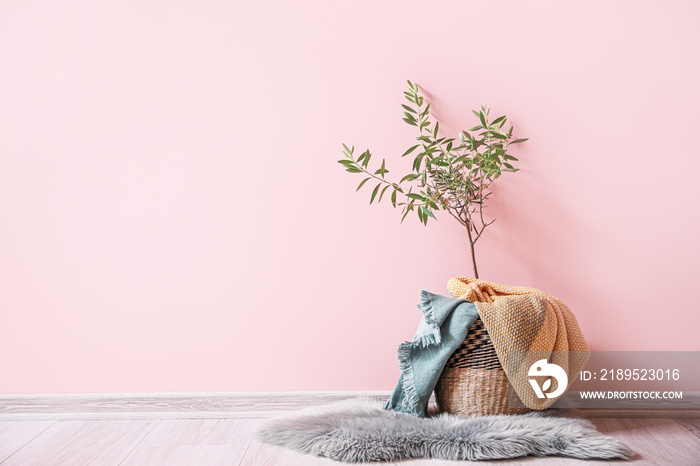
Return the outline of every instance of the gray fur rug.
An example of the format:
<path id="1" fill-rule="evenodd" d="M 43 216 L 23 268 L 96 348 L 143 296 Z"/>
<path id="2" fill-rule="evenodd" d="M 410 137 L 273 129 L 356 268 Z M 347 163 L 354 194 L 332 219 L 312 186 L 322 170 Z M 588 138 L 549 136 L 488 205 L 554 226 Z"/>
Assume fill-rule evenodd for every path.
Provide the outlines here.
<path id="1" fill-rule="evenodd" d="M 433 458 L 451 460 L 486 460 L 505 459 L 526 456 L 545 456 L 556 455 L 582 459 L 630 459 L 634 454 L 626 445 L 612 437 L 599 433 L 589 420 L 559 417 L 537 412 L 520 415 L 465 417 L 443 414 L 432 417 L 422 418 L 383 409 L 383 401 L 369 398 L 359 398 L 314 408 L 309 408 L 264 421 L 255 432 L 256 438 L 265 443 L 289 448 L 304 453 L 352 463 L 390 461 L 418 458 Z"/>

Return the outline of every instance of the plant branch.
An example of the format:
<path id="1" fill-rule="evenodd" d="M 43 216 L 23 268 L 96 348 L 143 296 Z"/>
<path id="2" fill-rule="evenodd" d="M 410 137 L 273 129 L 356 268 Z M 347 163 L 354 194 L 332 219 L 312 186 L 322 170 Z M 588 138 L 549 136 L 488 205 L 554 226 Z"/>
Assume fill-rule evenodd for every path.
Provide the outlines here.
<path id="1" fill-rule="evenodd" d="M 422 223 L 427 224 L 429 218 L 434 218 L 433 211 L 444 210 L 467 230 L 474 275 L 478 278 L 475 251 L 475 245 L 495 219 L 487 222 L 484 215 L 487 200 L 492 193 L 488 188 L 504 172 L 518 171 L 511 164 L 516 158 L 507 153 L 511 144 L 523 143 L 527 138 L 511 140 L 513 129 L 512 124 L 507 132 L 502 130 L 507 120 L 505 115 L 490 121 L 490 110 L 483 105 L 479 111 L 472 111 L 479 120 L 479 124 L 458 134 L 459 144 L 455 147 L 456 138 L 439 138 L 439 120 L 431 131 L 430 104 L 423 105 L 424 99 L 419 93 L 419 86 L 408 81 L 408 89 L 403 93 L 409 105 L 403 104 L 405 123 L 418 127 L 417 144 L 411 146 L 402 156 L 408 155 L 418 149 L 414 157 L 412 170 L 397 183 L 392 183 L 384 178 L 386 171 L 384 159 L 379 170 L 373 172 L 367 169 L 372 154 L 367 151 L 356 160 L 353 155 L 354 148 L 343 147 L 347 159 L 338 161 L 351 173 L 364 173 L 367 177 L 358 186 L 357 191 L 371 179 L 379 181 L 372 191 L 370 203 L 378 196 L 380 202 L 385 192 L 392 187 L 391 200 L 394 207 L 403 207 L 403 220 L 413 209 Z M 401 194 L 405 199 L 397 200 L 397 193 Z M 409 189 L 405 190 L 404 182 L 408 183 Z"/>

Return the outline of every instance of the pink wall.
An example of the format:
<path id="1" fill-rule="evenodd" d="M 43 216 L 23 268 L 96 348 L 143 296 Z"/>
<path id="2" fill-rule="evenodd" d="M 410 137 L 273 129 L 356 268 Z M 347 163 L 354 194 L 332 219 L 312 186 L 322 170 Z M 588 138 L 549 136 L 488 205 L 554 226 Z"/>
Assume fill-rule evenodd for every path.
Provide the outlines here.
<path id="1" fill-rule="evenodd" d="M 397 378 L 397 343 L 411 336 L 419 317 L 415 305 L 421 287 L 442 293 L 450 276 L 470 274 L 463 231 L 446 215 L 426 229 L 413 220 L 402 225 L 390 205 L 368 207 L 368 193 L 354 194 L 359 179 L 338 167 L 340 142 L 353 143 L 393 162 L 415 135 L 400 119 L 405 78 L 418 82 L 430 94 L 446 135 L 473 124 L 469 110 L 483 104 L 510 116 L 519 134 L 532 139 L 517 150 L 523 171 L 501 178 L 490 211 L 498 220 L 478 248 L 483 278 L 544 289 L 569 303 L 595 350 L 700 350 L 697 335 L 698 205 L 700 70 L 697 61 L 699 3 L 695 2 L 367 2 L 105 1 L 0 1 L 0 393 L 306 390 L 389 390 Z"/>

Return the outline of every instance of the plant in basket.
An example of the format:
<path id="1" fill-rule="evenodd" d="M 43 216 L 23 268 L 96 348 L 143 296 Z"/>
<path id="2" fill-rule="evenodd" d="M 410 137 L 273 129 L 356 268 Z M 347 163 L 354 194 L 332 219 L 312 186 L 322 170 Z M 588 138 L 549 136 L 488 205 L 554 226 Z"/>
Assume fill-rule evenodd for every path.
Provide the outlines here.
<path id="1" fill-rule="evenodd" d="M 376 200 L 389 199 L 394 208 L 401 208 L 402 222 L 412 211 L 425 226 L 436 210 L 444 210 L 465 228 L 469 244 L 474 277 L 479 278 L 475 252 L 475 245 L 485 230 L 496 219 L 486 220 L 484 214 L 486 202 L 492 193 L 491 184 L 504 173 L 519 171 L 512 165 L 519 160 L 508 152 L 511 145 L 525 142 L 527 138 L 513 139 L 513 125 L 507 128 L 507 119 L 506 115 L 491 119 L 489 109 L 482 106 L 480 110 L 471 110 L 478 120 L 476 125 L 459 133 L 458 138 L 439 137 L 439 121 L 431 122 L 430 106 L 420 94 L 418 85 L 408 81 L 408 87 L 404 94 L 407 104 L 403 104 L 403 121 L 418 128 L 416 142 L 403 153 L 402 157 L 413 155 L 412 171 L 395 182 L 387 178 L 388 171 L 385 158 L 376 170 L 370 167 L 372 153 L 367 149 L 357 157 L 353 146 L 343 145 L 344 158 L 338 161 L 348 172 L 362 174 L 364 178 L 357 187 L 358 192 L 366 183 L 374 184 L 370 197 L 370 205 Z"/>

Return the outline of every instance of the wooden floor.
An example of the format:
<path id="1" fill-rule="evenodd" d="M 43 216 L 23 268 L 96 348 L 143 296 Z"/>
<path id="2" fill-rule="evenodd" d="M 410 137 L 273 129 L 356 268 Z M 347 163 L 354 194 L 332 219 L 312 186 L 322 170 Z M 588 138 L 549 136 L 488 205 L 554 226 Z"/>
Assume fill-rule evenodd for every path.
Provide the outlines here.
<path id="1" fill-rule="evenodd" d="M 127 419 L 129 413 L 118 413 L 93 419 L 81 419 L 75 413 L 68 417 L 53 413 L 54 419 L 35 420 L 38 412 L 28 412 L 33 416 L 26 420 L 16 411 L 12 415 L 13 419 L 0 415 L 0 465 L 96 465 L 100 466 L 135 465 L 201 465 L 205 466 L 226 465 L 287 465 L 291 466 L 334 465 L 341 464 L 330 460 L 311 457 L 258 443 L 252 436 L 252 431 L 261 420 L 278 412 L 262 409 L 258 401 L 256 407 L 243 403 L 247 408 L 224 416 L 218 415 L 220 407 L 212 411 L 209 415 L 165 412 L 158 418 L 152 414 L 133 414 L 134 419 Z M 640 455 L 630 464 L 639 465 L 700 466 L 700 417 L 688 417 L 687 413 L 680 417 L 587 417 L 598 426 L 599 430 L 625 442 Z M 539 464 L 555 466 L 563 465 L 618 464 L 553 457 L 490 462 L 481 464 Z M 450 466 L 463 463 L 434 460 L 414 460 L 398 463 L 383 463 L 411 466 Z M 0 400 L 0 413 L 13 410 Z M 291 403 L 284 410 L 295 408 Z"/>

